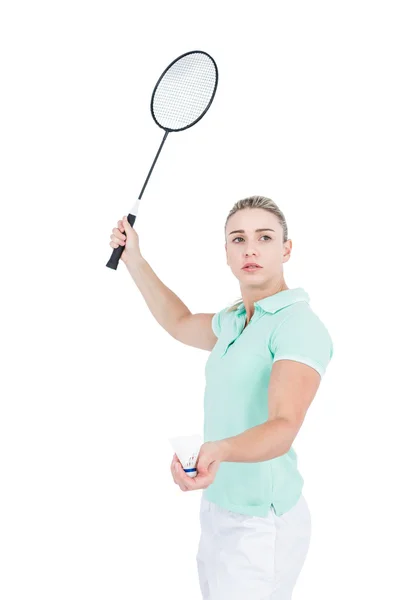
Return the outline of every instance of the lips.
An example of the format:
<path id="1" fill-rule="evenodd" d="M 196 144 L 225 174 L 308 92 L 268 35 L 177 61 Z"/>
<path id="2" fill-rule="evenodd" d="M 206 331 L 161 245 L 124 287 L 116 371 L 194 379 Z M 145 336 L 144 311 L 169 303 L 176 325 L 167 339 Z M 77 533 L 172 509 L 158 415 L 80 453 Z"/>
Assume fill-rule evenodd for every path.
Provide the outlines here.
<path id="1" fill-rule="evenodd" d="M 255 268 L 262 268 L 261 266 L 256 263 L 246 263 L 242 268 L 242 269 Z"/>

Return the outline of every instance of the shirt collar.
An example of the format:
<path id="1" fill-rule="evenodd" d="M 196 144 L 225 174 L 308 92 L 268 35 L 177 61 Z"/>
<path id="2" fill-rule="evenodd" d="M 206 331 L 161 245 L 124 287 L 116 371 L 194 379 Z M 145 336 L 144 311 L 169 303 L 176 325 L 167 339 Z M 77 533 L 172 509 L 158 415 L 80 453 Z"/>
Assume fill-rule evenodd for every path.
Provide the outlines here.
<path id="1" fill-rule="evenodd" d="M 299 288 L 284 290 L 273 295 L 259 300 L 254 303 L 254 306 L 260 308 L 265 312 L 270 313 L 274 313 L 288 306 L 300 301 L 304 301 L 308 303 L 310 299 L 309 296 L 304 289 L 299 287 Z M 244 313 L 246 309 L 243 302 L 237 307 L 236 312 L 237 315 Z"/>

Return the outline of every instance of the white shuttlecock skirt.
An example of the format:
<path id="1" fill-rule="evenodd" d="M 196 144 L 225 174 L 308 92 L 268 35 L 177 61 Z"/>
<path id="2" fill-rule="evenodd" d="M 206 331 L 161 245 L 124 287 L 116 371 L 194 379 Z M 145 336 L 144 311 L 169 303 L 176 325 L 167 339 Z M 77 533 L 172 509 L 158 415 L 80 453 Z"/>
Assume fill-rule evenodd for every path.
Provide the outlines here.
<path id="1" fill-rule="evenodd" d="M 193 478 L 196 477 L 197 473 L 196 465 L 201 445 L 202 445 L 202 436 L 198 434 L 193 435 L 176 437 L 169 440 L 183 468 L 188 476 Z"/>

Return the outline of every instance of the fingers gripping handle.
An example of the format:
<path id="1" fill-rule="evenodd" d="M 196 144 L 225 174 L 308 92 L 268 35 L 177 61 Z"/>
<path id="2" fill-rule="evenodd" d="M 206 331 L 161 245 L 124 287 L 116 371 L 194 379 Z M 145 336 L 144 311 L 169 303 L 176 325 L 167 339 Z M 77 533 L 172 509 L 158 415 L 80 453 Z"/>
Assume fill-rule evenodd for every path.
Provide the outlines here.
<path id="1" fill-rule="evenodd" d="M 122 254 L 124 250 L 124 246 L 118 246 L 120 247 L 114 249 L 108 262 L 106 266 L 112 269 L 116 270 L 120 259 Z M 133 227 L 134 224 L 136 219 L 136 214 L 133 214 L 129 213 L 127 217 L 129 224 Z"/>

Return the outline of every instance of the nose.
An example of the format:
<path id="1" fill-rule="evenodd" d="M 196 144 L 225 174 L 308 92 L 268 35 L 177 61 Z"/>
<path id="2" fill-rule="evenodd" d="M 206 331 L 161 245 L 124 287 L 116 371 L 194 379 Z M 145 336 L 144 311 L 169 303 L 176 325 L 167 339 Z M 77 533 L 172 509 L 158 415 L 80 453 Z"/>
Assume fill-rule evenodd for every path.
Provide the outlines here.
<path id="1" fill-rule="evenodd" d="M 253 256 L 257 254 L 256 250 L 249 246 L 245 251 L 245 255 L 246 257 Z"/>

